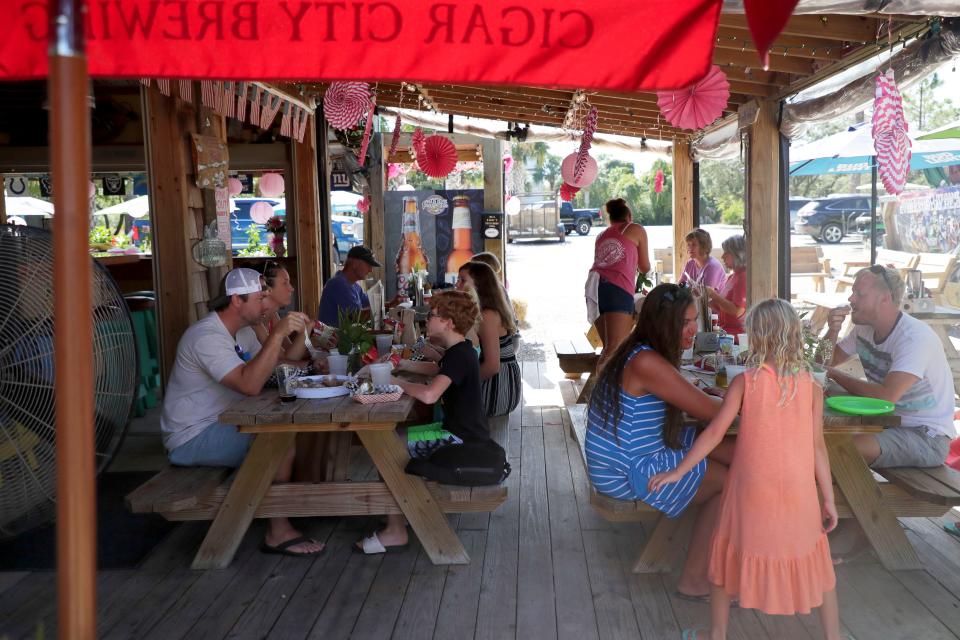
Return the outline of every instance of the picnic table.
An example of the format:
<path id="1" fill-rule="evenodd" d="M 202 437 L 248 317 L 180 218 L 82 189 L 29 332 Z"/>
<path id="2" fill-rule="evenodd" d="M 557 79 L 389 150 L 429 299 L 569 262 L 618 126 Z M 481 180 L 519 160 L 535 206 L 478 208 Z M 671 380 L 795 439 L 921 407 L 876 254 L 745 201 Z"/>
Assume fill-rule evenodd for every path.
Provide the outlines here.
<path id="1" fill-rule="evenodd" d="M 881 483 L 856 449 L 853 438 L 856 434 L 877 433 L 886 428 L 900 425 L 900 418 L 894 415 L 858 416 L 843 414 L 824 407 L 823 427 L 835 488 L 838 511 L 841 518 L 856 518 L 882 564 L 890 570 L 916 569 L 921 567 L 919 557 L 897 520 L 898 516 L 938 516 L 949 510 L 949 506 L 926 503 L 894 483 Z M 633 568 L 635 573 L 669 571 L 673 566 L 677 549 L 682 546 L 678 541 L 694 516 L 692 508 L 678 518 L 672 519 L 661 516 L 640 550 Z M 643 502 L 617 500 L 601 495 L 592 489 L 591 502 L 606 519 L 613 521 L 639 520 L 658 513 Z M 573 432 L 583 454 L 586 424 L 586 410 L 575 404 L 568 407 Z M 691 380 L 707 374 L 681 370 L 682 374 Z M 727 435 L 737 435 L 737 425 L 735 421 Z M 690 424 L 701 424 L 694 419 L 687 417 Z"/>
<path id="2" fill-rule="evenodd" d="M 444 491 L 443 486 L 403 472 L 409 458 L 405 442 L 396 431 L 397 426 L 417 418 L 416 401 L 406 394 L 394 403 L 361 404 L 346 396 L 327 399 L 303 399 L 281 404 L 276 390 L 240 400 L 218 417 L 223 424 L 236 424 L 241 432 L 257 435 L 225 494 L 211 496 L 205 503 L 169 514 L 180 519 L 199 519 L 212 516 L 213 521 L 192 564 L 195 569 L 227 567 L 254 518 L 350 515 L 404 514 L 433 564 L 467 564 L 469 557 L 445 515 L 445 511 L 490 511 L 506 498 L 504 487 L 457 487 L 455 491 Z M 327 433 L 333 440 L 327 463 L 333 466 L 333 482 L 272 484 L 276 470 L 298 433 Z M 382 477 L 382 481 L 345 481 L 352 435 L 356 434 Z"/>

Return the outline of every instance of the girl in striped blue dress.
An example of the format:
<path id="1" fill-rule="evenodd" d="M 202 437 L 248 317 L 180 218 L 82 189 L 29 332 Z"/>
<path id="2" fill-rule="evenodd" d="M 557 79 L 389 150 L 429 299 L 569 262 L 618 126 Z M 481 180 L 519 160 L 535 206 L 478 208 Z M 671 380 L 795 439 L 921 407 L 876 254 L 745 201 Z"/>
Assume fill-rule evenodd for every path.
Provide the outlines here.
<path id="1" fill-rule="evenodd" d="M 710 420 L 719 411 L 720 401 L 707 395 L 685 380 L 678 371 L 682 351 L 691 346 L 697 329 L 697 307 L 689 290 L 674 284 L 664 284 L 655 288 L 646 298 L 633 332 L 620 346 L 600 372 L 590 403 L 585 448 L 590 480 L 599 493 L 618 499 L 642 501 L 669 517 L 678 517 L 691 504 L 703 505 L 695 521 L 686 564 L 677 587 L 679 597 L 706 601 L 710 590 L 707 574 L 709 538 L 716 522 L 720 494 L 732 454 L 732 445 L 722 444 L 712 452 L 710 461 L 704 460 L 676 483 L 651 493 L 647 488 L 649 477 L 673 469 L 690 449 L 697 434 L 693 428 L 683 426 L 683 412 L 701 420 Z"/>

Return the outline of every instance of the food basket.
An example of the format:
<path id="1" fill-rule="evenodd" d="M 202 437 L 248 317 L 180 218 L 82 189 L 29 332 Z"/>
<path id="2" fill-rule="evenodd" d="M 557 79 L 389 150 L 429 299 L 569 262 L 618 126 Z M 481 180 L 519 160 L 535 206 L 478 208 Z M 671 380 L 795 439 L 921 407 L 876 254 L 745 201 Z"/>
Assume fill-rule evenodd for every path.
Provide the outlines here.
<path id="1" fill-rule="evenodd" d="M 383 387 L 374 387 L 372 392 L 363 392 L 364 386 L 362 385 L 351 388 L 350 392 L 352 399 L 362 404 L 369 404 L 389 402 L 393 402 L 399 400 L 403 394 L 402 388 L 397 385 L 390 385 Z"/>

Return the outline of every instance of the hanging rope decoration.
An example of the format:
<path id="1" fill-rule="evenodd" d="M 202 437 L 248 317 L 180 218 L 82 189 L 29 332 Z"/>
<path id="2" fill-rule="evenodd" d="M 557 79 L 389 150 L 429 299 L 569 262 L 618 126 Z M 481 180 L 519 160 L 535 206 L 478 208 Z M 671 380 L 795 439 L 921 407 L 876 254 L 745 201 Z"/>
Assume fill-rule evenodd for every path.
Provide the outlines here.
<path id="1" fill-rule="evenodd" d="M 424 153 L 424 147 L 425 135 L 419 127 L 414 130 L 411 140 L 411 150 L 414 161 L 414 165 L 419 171 L 420 167 L 418 162 L 418 158 L 422 157 Z"/>
<path id="2" fill-rule="evenodd" d="M 366 119 L 363 136 L 358 157 L 360 165 L 363 166 L 365 163 L 366 156 L 371 135 L 372 125 L 375 116 L 376 102 L 376 98 L 374 97 L 370 100 L 370 104 Z"/>
<path id="3" fill-rule="evenodd" d="M 598 110 L 594 105 L 590 110 L 588 114 L 581 139 L 580 147 L 578 151 L 574 169 L 574 175 L 577 181 L 581 180 L 587 163 L 588 153 L 591 146 L 593 136 L 596 130 L 598 118 Z"/>
<path id="4" fill-rule="evenodd" d="M 371 93 L 369 85 L 363 82 L 332 82 L 324 95 L 323 102 L 325 119 L 336 129 L 345 130 L 355 127 L 368 109 L 371 101 Z"/>
<path id="5" fill-rule="evenodd" d="M 395 121 L 388 155 L 388 159 L 393 159 L 398 149 L 400 139 L 401 121 L 401 115 L 397 113 Z"/>
<path id="6" fill-rule="evenodd" d="M 872 127 L 872 132 L 878 168 L 878 174 L 887 192 L 892 195 L 899 195 L 904 189 L 909 171 L 912 153 L 907 123 L 904 114 L 901 95 L 895 83 L 892 69 L 888 69 L 886 73 L 877 76 Z"/>

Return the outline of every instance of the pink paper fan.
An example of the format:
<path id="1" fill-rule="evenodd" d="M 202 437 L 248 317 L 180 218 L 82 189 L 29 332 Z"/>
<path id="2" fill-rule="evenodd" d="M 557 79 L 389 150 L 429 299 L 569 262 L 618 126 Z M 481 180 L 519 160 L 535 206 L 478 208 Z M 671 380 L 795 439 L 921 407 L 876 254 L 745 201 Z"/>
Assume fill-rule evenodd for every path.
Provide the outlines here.
<path id="1" fill-rule="evenodd" d="M 718 66 L 713 65 L 705 77 L 687 89 L 671 91 L 657 91 L 658 105 L 667 122 L 679 128 L 693 130 L 703 128 L 721 116 L 728 102 L 730 93 L 729 83 L 726 76 Z"/>
<path id="2" fill-rule="evenodd" d="M 559 190 L 561 200 L 569 202 L 573 199 L 575 195 L 579 192 L 580 188 L 579 187 L 575 187 L 566 183 L 563 183 Z"/>
<path id="3" fill-rule="evenodd" d="M 598 166 L 596 160 L 590 155 L 585 156 L 586 160 L 583 166 L 583 170 L 579 179 L 575 175 L 575 170 L 578 153 L 574 152 L 565 157 L 561 165 L 561 176 L 565 183 L 573 187 L 584 188 L 588 186 L 594 182 L 598 173 Z"/>
<path id="4" fill-rule="evenodd" d="M 422 172 L 432 177 L 441 178 L 446 176 L 456 167 L 457 153 L 455 145 L 448 139 L 438 135 L 427 137 L 423 144 L 422 153 L 417 155 L 417 162 Z"/>
<path id="5" fill-rule="evenodd" d="M 350 129 L 356 126 L 369 108 L 371 100 L 370 88 L 368 84 L 363 82 L 333 82 L 324 94 L 323 102 L 325 119 L 335 128 L 342 130 Z"/>

